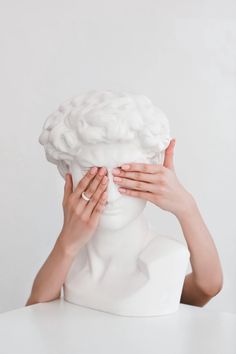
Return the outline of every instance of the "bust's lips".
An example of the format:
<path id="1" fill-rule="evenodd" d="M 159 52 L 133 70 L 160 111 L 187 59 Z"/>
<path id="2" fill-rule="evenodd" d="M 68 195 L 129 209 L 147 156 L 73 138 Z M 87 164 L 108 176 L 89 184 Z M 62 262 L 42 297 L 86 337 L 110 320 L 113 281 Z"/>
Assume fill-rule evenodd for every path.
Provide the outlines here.
<path id="1" fill-rule="evenodd" d="M 117 208 L 105 207 L 103 214 L 107 214 L 112 215 L 118 214 L 120 213 L 120 209 Z"/>

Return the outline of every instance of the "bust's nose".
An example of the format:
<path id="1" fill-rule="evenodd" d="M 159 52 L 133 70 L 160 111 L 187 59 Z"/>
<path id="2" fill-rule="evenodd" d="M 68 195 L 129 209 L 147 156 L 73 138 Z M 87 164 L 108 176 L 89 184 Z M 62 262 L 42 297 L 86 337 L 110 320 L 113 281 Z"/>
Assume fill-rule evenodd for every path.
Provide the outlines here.
<path id="1" fill-rule="evenodd" d="M 114 183 L 113 179 L 112 168 L 107 168 L 107 175 L 109 179 L 107 189 L 108 197 L 107 195 L 107 200 L 108 204 L 113 202 L 119 198 L 121 197 L 121 193 L 118 190 L 118 185 Z"/>

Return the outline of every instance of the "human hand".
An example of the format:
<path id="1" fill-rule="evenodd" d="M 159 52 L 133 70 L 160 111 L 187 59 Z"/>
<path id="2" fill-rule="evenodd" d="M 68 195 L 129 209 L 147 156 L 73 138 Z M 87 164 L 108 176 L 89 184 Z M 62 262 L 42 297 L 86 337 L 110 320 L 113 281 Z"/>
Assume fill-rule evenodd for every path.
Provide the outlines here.
<path id="1" fill-rule="evenodd" d="M 170 212 L 177 216 L 185 210 L 190 205 L 192 198 L 191 194 L 187 191 L 179 181 L 175 173 L 173 158 L 175 142 L 173 138 L 165 151 L 165 157 L 163 165 L 159 164 L 131 163 L 123 165 L 119 168 L 113 169 L 113 180 L 121 187 L 117 189 L 123 194 L 144 199 L 153 203 L 162 209 Z M 120 178 L 122 179 L 117 181 L 117 177 Z"/>
<path id="2" fill-rule="evenodd" d="M 68 251 L 73 254 L 76 254 L 81 247 L 88 242 L 88 241 L 94 233 L 100 219 L 101 213 L 105 206 L 107 198 L 107 190 L 108 178 L 106 175 L 106 168 L 103 167 L 99 169 L 95 166 L 91 168 L 79 182 L 73 193 L 73 183 L 71 174 L 67 174 L 64 189 L 64 195 L 62 204 L 64 213 L 64 223 L 59 237 Z M 91 199 L 88 202 L 81 197 L 83 191 Z"/>

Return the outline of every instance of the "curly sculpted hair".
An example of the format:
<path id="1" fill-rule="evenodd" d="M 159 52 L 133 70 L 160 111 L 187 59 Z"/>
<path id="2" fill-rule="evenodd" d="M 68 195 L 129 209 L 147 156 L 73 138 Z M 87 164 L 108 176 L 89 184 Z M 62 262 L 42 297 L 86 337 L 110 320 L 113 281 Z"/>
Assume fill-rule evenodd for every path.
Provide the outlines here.
<path id="1" fill-rule="evenodd" d="M 69 162 L 78 156 L 83 144 L 92 144 L 121 142 L 129 142 L 136 141 L 147 157 L 151 159 L 159 159 L 170 142 L 169 124 L 167 119 L 163 112 L 157 107 L 153 105 L 149 98 L 143 95 L 133 94 L 126 92 L 102 91 L 92 90 L 68 99 L 61 104 L 58 109 L 48 116 L 43 126 L 42 132 L 39 138 L 39 143 L 44 146 L 46 157 L 48 161 L 56 165 L 62 177 L 65 178 L 65 174 L 69 171 Z"/>

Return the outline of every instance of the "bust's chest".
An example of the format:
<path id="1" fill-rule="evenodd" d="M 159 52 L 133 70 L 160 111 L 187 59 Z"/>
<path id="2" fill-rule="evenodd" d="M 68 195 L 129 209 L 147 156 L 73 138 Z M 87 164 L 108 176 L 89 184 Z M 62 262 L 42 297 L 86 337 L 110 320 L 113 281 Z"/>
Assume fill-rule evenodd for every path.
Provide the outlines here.
<path id="1" fill-rule="evenodd" d="M 106 262 L 105 266 L 93 257 L 93 261 L 89 263 L 89 258 L 84 255 L 77 259 L 73 266 L 68 274 L 64 287 L 65 299 L 78 304 L 118 314 L 142 315 L 166 313 L 175 309 L 179 302 L 184 279 L 189 258 L 189 253 L 185 246 L 176 241 L 161 237 L 154 237 L 136 259 L 129 262 L 127 260 L 122 262 L 122 258 Z"/>

